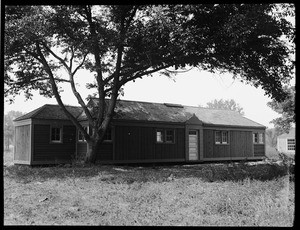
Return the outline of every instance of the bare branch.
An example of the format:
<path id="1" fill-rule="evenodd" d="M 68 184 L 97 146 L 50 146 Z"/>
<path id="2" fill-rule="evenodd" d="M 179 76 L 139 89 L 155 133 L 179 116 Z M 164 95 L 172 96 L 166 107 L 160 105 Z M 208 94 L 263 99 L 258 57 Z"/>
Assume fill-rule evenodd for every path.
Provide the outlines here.
<path id="1" fill-rule="evenodd" d="M 72 75 L 76 75 L 75 74 L 78 70 L 79 69 L 82 67 L 88 54 L 87 52 L 84 56 L 84 57 L 82 61 L 75 69 L 72 73 Z M 70 68 L 71 70 L 71 67 Z"/>
<path id="2" fill-rule="evenodd" d="M 61 58 L 57 55 L 43 42 L 44 43 L 42 43 L 45 49 L 49 52 L 57 59 L 61 62 L 68 71 L 70 70 L 70 68 L 62 58 Z"/>
<path id="3" fill-rule="evenodd" d="M 70 65 L 70 69 L 72 72 L 72 67 L 74 55 L 74 50 L 72 45 L 71 48 L 71 54 L 70 63 L 69 67 Z"/>
<path id="4" fill-rule="evenodd" d="M 36 42 L 37 51 L 41 60 L 41 62 L 44 66 L 45 70 L 48 74 L 50 79 L 50 81 L 54 95 L 59 105 L 67 116 L 73 123 L 84 135 L 84 136 L 88 142 L 90 139 L 90 138 L 88 134 L 85 129 L 84 129 L 73 115 L 67 110 L 62 101 L 57 88 L 53 74 L 50 67 L 47 62 L 41 50 L 38 42 Z"/>
<path id="5" fill-rule="evenodd" d="M 85 6 L 85 10 L 87 18 L 87 20 L 89 24 L 89 29 L 91 34 L 93 45 L 93 49 L 95 60 L 97 76 L 96 76 L 98 95 L 99 93 L 99 110 L 98 117 L 96 122 L 96 126 L 97 128 L 102 121 L 104 116 L 105 106 L 105 97 L 104 88 L 105 84 L 103 81 L 102 70 L 100 54 L 100 49 L 98 43 L 97 33 L 96 32 L 95 25 L 92 19 L 91 9 L 90 6 Z"/>

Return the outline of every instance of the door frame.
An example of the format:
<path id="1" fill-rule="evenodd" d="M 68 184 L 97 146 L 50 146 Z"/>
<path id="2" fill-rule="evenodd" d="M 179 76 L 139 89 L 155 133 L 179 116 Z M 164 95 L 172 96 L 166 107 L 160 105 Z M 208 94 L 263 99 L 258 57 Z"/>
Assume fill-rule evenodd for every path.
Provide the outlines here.
<path id="1" fill-rule="evenodd" d="M 188 132 L 188 160 L 191 161 L 198 161 L 199 159 L 199 130 L 197 129 L 189 129 Z M 189 147 L 190 141 L 189 143 L 190 139 L 190 132 L 192 131 L 196 132 L 196 136 L 197 144 L 196 142 L 197 150 L 197 154 L 196 152 L 197 159 L 190 159 L 190 152 Z"/>

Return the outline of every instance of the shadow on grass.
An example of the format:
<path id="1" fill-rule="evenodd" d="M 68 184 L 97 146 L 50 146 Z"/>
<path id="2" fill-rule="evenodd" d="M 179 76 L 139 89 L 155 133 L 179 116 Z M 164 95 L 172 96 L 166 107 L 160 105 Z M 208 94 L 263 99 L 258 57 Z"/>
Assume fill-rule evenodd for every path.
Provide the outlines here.
<path id="1" fill-rule="evenodd" d="M 186 165 L 172 165 L 168 164 L 162 165 L 148 165 L 130 166 L 126 165 L 121 166 L 111 165 L 80 166 L 66 167 L 62 166 L 34 167 L 19 165 L 13 165 L 4 168 L 4 175 L 23 183 L 28 183 L 32 181 L 42 181 L 50 179 L 83 178 L 87 179 L 92 177 L 99 176 L 99 179 L 108 183 L 125 183 L 129 184 L 135 182 L 146 182 L 151 181 L 158 182 L 171 181 L 180 178 L 188 178 L 195 177 L 207 182 L 224 181 L 240 181 L 248 178 L 251 179 L 264 181 L 269 180 L 287 175 L 292 170 L 286 164 L 269 163 L 250 165 L 244 162 L 241 163 L 204 164 Z M 294 178 L 292 174 L 291 178 Z"/>

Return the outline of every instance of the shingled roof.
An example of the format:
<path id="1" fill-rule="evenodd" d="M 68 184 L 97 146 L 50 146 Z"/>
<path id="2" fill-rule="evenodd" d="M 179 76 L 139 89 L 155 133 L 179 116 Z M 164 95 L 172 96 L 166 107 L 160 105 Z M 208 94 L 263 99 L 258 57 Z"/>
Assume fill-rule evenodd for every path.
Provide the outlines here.
<path id="1" fill-rule="evenodd" d="M 18 121 L 32 118 L 39 119 L 53 119 L 64 120 L 68 120 L 68 118 L 60 107 L 59 105 L 54 105 L 46 104 L 41 107 L 30 112 L 22 116 L 15 119 L 14 121 Z M 67 104 L 66 108 L 73 116 L 77 118 L 82 112 L 84 110 L 80 107 L 74 106 L 68 106 Z"/>
<path id="2" fill-rule="evenodd" d="M 194 115 L 205 124 L 239 126 L 256 127 L 264 128 L 265 126 L 251 120 L 242 116 L 238 112 L 227 110 L 213 109 L 191 106 L 186 106 L 175 104 L 159 103 L 143 102 L 137 101 L 117 100 L 115 110 L 114 119 L 126 120 L 145 121 L 174 122 L 182 123 L 187 121 Z M 16 119 L 15 121 L 31 118 L 48 119 L 68 119 L 58 105 L 44 105 L 44 106 L 35 110 Z M 67 106 L 67 109 L 79 120 L 86 120 L 87 118 L 81 107 Z M 87 105 L 91 108 L 97 108 L 98 102 L 98 98 L 92 98 Z M 92 116 L 95 109 L 91 109 Z"/>
<path id="3" fill-rule="evenodd" d="M 116 104 L 115 111 L 114 119 L 135 120 L 149 121 L 172 122 L 185 122 L 191 118 L 195 113 L 195 116 L 205 124 L 224 125 L 236 126 L 259 127 L 263 128 L 266 127 L 245 117 L 234 111 L 217 109 L 213 109 L 191 106 L 187 106 L 175 104 L 159 103 L 144 102 L 136 101 L 118 100 Z M 89 103 L 90 107 L 96 108 L 98 104 L 98 98 L 92 98 Z M 87 118 L 83 112 L 78 118 L 83 120 Z"/>

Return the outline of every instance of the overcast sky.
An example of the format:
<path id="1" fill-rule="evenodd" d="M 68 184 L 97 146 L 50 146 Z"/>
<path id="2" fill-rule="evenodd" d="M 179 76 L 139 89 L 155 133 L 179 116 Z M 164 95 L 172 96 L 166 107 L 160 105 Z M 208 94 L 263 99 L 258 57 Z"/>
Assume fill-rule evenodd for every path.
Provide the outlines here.
<path id="1" fill-rule="evenodd" d="M 269 122 L 280 115 L 267 106 L 267 102 L 272 100 L 268 96 L 264 95 L 264 91 L 260 88 L 256 88 L 253 86 L 242 83 L 238 80 L 232 78 L 230 74 L 214 74 L 203 71 L 197 69 L 193 69 L 185 73 L 178 74 L 172 79 L 156 74 L 151 77 L 145 77 L 134 82 L 129 82 L 124 88 L 124 96 L 121 96 L 120 99 L 164 103 L 174 103 L 195 106 L 206 106 L 206 103 L 215 99 L 234 99 L 243 109 L 246 117 L 268 127 L 274 127 Z M 25 100 L 24 95 L 17 96 L 14 104 L 9 105 L 5 101 L 5 113 L 11 110 L 19 111 L 26 113 L 46 104 L 57 104 L 55 98 L 50 99 L 40 96 L 36 91 L 32 100 Z M 89 82 L 93 77 L 85 71 L 82 71 L 77 74 L 78 89 L 84 99 L 92 91 L 85 89 L 85 82 Z M 70 105 L 78 105 L 77 101 L 71 91 L 70 86 L 64 84 L 61 95 L 64 103 Z M 294 80 L 290 83 L 294 84 Z"/>

